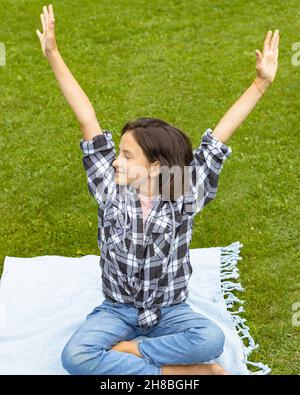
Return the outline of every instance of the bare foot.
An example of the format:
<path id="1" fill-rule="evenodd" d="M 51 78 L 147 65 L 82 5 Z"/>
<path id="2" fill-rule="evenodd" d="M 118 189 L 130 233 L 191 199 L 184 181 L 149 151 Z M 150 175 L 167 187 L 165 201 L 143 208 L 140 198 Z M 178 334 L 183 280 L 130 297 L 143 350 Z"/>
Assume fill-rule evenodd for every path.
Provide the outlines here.
<path id="1" fill-rule="evenodd" d="M 219 365 L 214 363 L 212 364 L 203 364 L 181 365 L 168 365 L 162 366 L 162 375 L 229 375 L 229 373 L 223 368 Z"/>
<path id="2" fill-rule="evenodd" d="M 111 349 L 116 351 L 130 353 L 137 356 L 138 357 L 142 358 L 142 356 L 139 351 L 138 346 L 138 342 L 133 340 L 129 341 L 122 341 L 113 346 Z"/>
<path id="3" fill-rule="evenodd" d="M 224 368 L 217 364 L 213 363 L 214 364 L 202 364 L 180 365 L 166 365 L 162 366 L 162 375 L 230 375 Z M 139 351 L 137 341 L 132 340 L 130 341 L 122 341 L 113 346 L 111 350 L 130 353 L 139 357 L 142 357 Z"/>
<path id="4" fill-rule="evenodd" d="M 217 364 L 212 364 L 213 366 L 214 375 L 229 375 L 229 373 L 221 366 Z"/>
<path id="5" fill-rule="evenodd" d="M 111 346 L 111 350 L 113 350 L 121 352 L 126 352 L 126 342 L 124 341 L 120 341 L 122 342 L 119 342 L 112 347 Z"/>

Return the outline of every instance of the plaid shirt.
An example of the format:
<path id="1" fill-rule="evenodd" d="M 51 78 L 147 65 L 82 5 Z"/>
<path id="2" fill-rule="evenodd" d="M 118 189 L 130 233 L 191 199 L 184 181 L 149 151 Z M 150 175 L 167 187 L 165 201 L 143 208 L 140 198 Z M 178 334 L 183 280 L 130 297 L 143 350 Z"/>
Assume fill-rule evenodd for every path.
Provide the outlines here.
<path id="1" fill-rule="evenodd" d="M 138 324 L 141 328 L 146 329 L 158 323 L 161 315 L 160 307 L 182 303 L 188 296 L 188 281 L 192 273 L 192 267 L 190 263 L 189 247 L 192 237 L 192 228 L 194 217 L 209 202 L 216 196 L 219 176 L 225 159 L 231 154 L 231 149 L 212 135 L 212 129 L 207 129 L 203 134 L 201 143 L 193 152 L 193 159 L 189 166 L 190 192 L 181 196 L 175 201 L 164 201 L 160 195 L 155 198 L 144 226 L 142 208 L 137 192 L 131 185 L 123 186 L 115 183 L 115 170 L 112 165 L 116 155 L 115 146 L 111 132 L 106 130 L 89 141 L 80 140 L 80 147 L 83 153 L 83 163 L 87 176 L 88 189 L 98 204 L 98 244 L 100 251 L 100 262 L 103 294 L 106 298 L 116 302 L 129 303 L 138 308 Z"/>

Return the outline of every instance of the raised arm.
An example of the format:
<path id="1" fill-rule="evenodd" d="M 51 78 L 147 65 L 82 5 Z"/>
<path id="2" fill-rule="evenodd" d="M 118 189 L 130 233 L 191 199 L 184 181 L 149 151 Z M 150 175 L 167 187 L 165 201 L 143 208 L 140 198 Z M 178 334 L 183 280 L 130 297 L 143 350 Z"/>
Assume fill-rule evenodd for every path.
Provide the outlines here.
<path id="1" fill-rule="evenodd" d="M 83 155 L 83 164 L 87 175 L 88 189 L 98 202 L 100 208 L 104 209 L 106 204 L 110 199 L 115 187 L 114 176 L 114 169 L 112 164 L 115 159 L 115 145 L 110 131 L 102 130 L 97 120 L 93 107 L 88 98 L 77 82 L 64 62 L 58 50 L 55 38 L 54 29 L 55 19 L 52 4 L 43 7 L 43 12 L 40 16 L 43 29 L 43 34 L 38 29 L 36 32 L 40 40 L 43 53 L 49 62 L 55 75 L 64 96 L 75 114 L 83 134 L 83 139 L 80 140 L 80 145 Z"/>
<path id="2" fill-rule="evenodd" d="M 83 140 L 90 140 L 95 136 L 103 133 L 103 132 L 97 120 L 94 109 L 88 98 L 75 79 L 62 58 L 58 49 L 55 37 L 55 21 L 53 7 L 50 3 L 49 7 L 43 5 L 43 12 L 40 16 L 43 30 L 42 34 L 38 29 L 36 32 L 40 40 L 43 53 L 51 66 L 63 94 L 74 113 L 78 121 L 83 134 Z"/>
<path id="3" fill-rule="evenodd" d="M 271 31 L 268 32 L 264 41 L 263 54 L 258 50 L 256 50 L 256 65 L 257 75 L 251 85 L 225 114 L 214 129 L 213 131 L 213 135 L 222 142 L 226 143 L 236 130 L 243 122 L 272 83 L 275 77 L 278 66 L 278 55 L 279 35 L 279 31 L 275 30 L 273 37 Z"/>

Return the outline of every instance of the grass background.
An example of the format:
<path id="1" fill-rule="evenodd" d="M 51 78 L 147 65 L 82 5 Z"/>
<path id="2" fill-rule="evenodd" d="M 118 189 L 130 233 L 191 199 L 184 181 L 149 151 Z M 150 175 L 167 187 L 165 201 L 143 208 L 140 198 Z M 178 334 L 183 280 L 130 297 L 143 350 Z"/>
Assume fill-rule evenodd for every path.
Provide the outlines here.
<path id="1" fill-rule="evenodd" d="M 274 83 L 253 111 L 228 142 L 233 151 L 223 168 L 217 197 L 196 217 L 191 248 L 224 246 L 238 240 L 242 243 L 240 267 L 241 281 L 246 290 L 241 296 L 246 300 L 244 317 L 259 348 L 252 353 L 251 360 L 269 364 L 273 374 L 299 374 L 299 327 L 292 325 L 292 304 L 300 301 L 299 268 L 299 214 L 297 194 L 299 183 L 299 83 L 300 67 L 292 66 L 292 44 L 300 40 L 300 4 L 298 0 L 279 1 L 261 0 L 251 2 L 244 0 L 129 1 L 95 0 L 73 1 L 52 1 L 55 13 L 57 42 L 62 56 L 93 104 L 102 128 L 112 130 L 118 147 L 121 128 L 127 120 L 143 116 L 159 117 L 180 128 L 190 136 L 194 147 L 198 145 L 206 128 L 214 128 L 221 117 L 255 79 L 255 49 L 261 49 L 267 30 L 280 29 L 279 69 Z M 1 15 L 0 40 L 6 47 L 6 67 L 0 67 L 1 112 L 0 117 L 0 189 L 0 270 L 6 256 L 29 257 L 43 255 L 81 256 L 87 254 L 99 254 L 97 243 L 97 204 L 88 193 L 79 144 L 81 133 L 76 120 L 60 91 L 47 60 L 43 57 L 35 30 L 41 28 L 39 15 L 45 2 L 0 0 Z"/>

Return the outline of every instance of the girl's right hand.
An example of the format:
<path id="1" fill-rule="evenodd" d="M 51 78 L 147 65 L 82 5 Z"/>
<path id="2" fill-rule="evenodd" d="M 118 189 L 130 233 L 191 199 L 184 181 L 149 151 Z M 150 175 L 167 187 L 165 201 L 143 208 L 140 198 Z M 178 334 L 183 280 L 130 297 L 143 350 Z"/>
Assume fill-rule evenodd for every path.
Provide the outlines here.
<path id="1" fill-rule="evenodd" d="M 43 34 L 38 30 L 35 30 L 40 40 L 41 45 L 43 54 L 46 58 L 54 52 L 58 50 L 55 38 L 55 31 L 54 33 L 55 25 L 55 20 L 54 16 L 53 7 L 50 3 L 49 7 L 43 6 L 43 12 L 40 16 L 41 21 L 43 29 Z"/>

